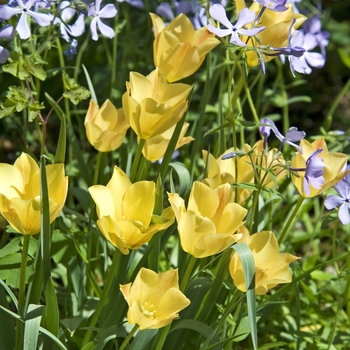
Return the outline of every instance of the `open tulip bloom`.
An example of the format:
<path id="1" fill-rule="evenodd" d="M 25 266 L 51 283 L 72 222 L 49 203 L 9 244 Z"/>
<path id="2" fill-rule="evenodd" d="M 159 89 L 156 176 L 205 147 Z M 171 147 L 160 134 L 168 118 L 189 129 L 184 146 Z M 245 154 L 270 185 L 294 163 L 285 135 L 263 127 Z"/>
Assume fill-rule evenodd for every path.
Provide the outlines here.
<path id="1" fill-rule="evenodd" d="M 173 214 L 170 208 L 165 209 L 162 214 L 165 223 L 152 223 L 152 218 L 155 202 L 155 183 L 150 181 L 142 181 L 132 184 L 126 174 L 120 168 L 115 167 L 112 177 L 106 186 L 96 185 L 89 188 L 89 191 L 96 205 L 97 214 L 99 218 L 97 223 L 103 235 L 116 247 L 124 254 L 129 254 L 130 249 L 137 249 L 150 240 L 154 234 L 169 227 L 174 220 Z"/>
<path id="2" fill-rule="evenodd" d="M 178 270 L 171 270 L 158 274 L 151 270 L 142 267 L 133 282 L 119 287 L 123 295 L 129 306 L 127 317 L 129 324 L 138 324 L 141 330 L 146 329 L 157 329 L 166 326 L 174 319 L 178 317 L 178 312 L 185 308 L 190 304 L 190 300 L 179 290 L 178 279 Z"/>
<path id="3" fill-rule="evenodd" d="M 219 40 L 214 37 L 205 27 L 195 30 L 187 16 L 181 14 L 171 21 L 169 25 L 165 27 L 165 24 L 159 16 L 151 14 L 155 37 L 154 44 L 154 63 L 163 73 L 168 82 L 174 82 L 189 76 L 196 72 L 203 62 L 206 56 L 213 48 L 219 44 Z"/>
<path id="4" fill-rule="evenodd" d="M 345 171 L 348 158 L 345 154 L 334 152 L 329 152 L 326 144 L 323 138 L 320 138 L 311 143 L 305 140 L 300 140 L 300 146 L 304 152 L 301 155 L 298 151 L 292 160 L 290 170 L 299 172 L 297 177 L 292 171 L 292 179 L 300 194 L 304 197 L 313 197 L 325 191 L 333 186 L 345 176 L 350 171 Z"/>
<path id="5" fill-rule="evenodd" d="M 13 166 L 8 164 L 0 163 L 0 212 L 9 223 L 14 230 L 25 235 L 33 235 L 39 233 L 40 229 L 41 198 L 40 197 L 40 169 L 35 160 L 25 153 L 22 153 Z M 50 219 L 51 224 L 57 217 L 62 209 L 66 199 L 68 188 L 68 177 L 64 177 L 64 164 L 53 164 L 46 167 L 49 197 Z"/>
<path id="6" fill-rule="evenodd" d="M 85 125 L 87 137 L 91 145 L 100 152 L 109 152 L 117 149 L 122 143 L 129 125 L 125 118 L 122 108 L 117 110 L 110 100 L 106 100 L 100 109 L 98 105 L 95 101 L 91 100 L 85 119 L 84 125 Z"/>
<path id="7" fill-rule="evenodd" d="M 264 295 L 272 288 L 281 283 L 288 283 L 292 281 L 292 274 L 289 268 L 290 263 L 298 259 L 299 258 L 288 253 L 279 253 L 279 246 L 275 235 L 270 231 L 262 231 L 247 237 L 244 241 L 250 249 L 254 258 L 255 268 L 255 292 L 259 295 Z M 238 256 L 238 254 L 234 254 L 231 260 L 229 268 L 231 276 L 232 277 L 237 288 L 242 291 L 246 291 L 245 280 L 241 261 Z"/>
<path id="8" fill-rule="evenodd" d="M 163 133 L 173 126 L 183 117 L 188 105 L 187 98 L 191 90 L 191 86 L 179 83 L 168 84 L 162 72 L 157 68 L 146 77 L 138 73 L 134 72 L 130 72 L 130 82 L 125 83 L 127 90 L 124 94 L 122 99 L 125 116 L 128 122 L 139 138 L 145 140 Z"/>
<path id="9" fill-rule="evenodd" d="M 0 265 L 0 350 L 69 349 L 169 350 L 248 349 L 346 349 L 350 334 L 350 241 L 349 236 L 350 212 L 350 110 L 344 108 L 350 83 L 347 79 L 350 57 L 347 49 L 334 51 L 346 44 L 346 26 L 340 20 L 343 0 L 326 12 L 332 34 L 322 30 L 321 6 L 310 0 L 96 0 L 0 0 Z M 335 66 L 338 55 L 343 63 Z M 308 74 L 303 80 L 298 73 Z M 322 66 L 322 74 L 314 74 Z"/>
<path id="10" fill-rule="evenodd" d="M 182 249 L 197 258 L 202 258 L 220 253 L 241 238 L 241 234 L 235 234 L 239 227 L 243 226 L 244 222 L 243 220 L 247 212 L 247 210 L 234 202 L 234 192 L 228 183 L 222 185 L 213 190 L 206 185 L 200 182 L 194 182 L 186 210 L 184 201 L 177 193 L 168 193 L 169 200 L 174 211 L 178 225 L 178 230 Z"/>

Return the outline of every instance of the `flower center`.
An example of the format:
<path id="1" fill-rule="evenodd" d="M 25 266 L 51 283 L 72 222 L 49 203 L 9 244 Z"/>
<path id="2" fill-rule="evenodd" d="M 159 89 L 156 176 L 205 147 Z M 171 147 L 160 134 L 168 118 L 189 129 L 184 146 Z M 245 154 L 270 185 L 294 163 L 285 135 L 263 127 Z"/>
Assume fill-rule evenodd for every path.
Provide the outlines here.
<path id="1" fill-rule="evenodd" d="M 151 319 L 152 321 L 155 317 L 156 311 L 153 304 L 148 304 L 148 302 L 144 302 L 141 306 L 142 308 L 142 312 L 146 317 Z"/>

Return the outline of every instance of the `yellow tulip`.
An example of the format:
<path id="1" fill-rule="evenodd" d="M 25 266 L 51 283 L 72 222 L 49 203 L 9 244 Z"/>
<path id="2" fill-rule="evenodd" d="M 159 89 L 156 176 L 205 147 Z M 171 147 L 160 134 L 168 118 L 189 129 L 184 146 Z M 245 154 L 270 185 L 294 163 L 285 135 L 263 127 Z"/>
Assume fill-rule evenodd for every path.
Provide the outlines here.
<path id="1" fill-rule="evenodd" d="M 247 237 L 244 243 L 246 243 L 252 252 L 255 264 L 255 292 L 259 295 L 264 295 L 272 288 L 279 284 L 286 283 L 290 283 L 292 280 L 292 274 L 289 268 L 290 263 L 298 259 L 299 258 L 288 253 L 279 253 L 279 246 L 275 235 L 270 231 L 263 231 Z M 229 268 L 230 274 L 234 281 L 234 283 L 239 290 L 245 292 L 246 288 L 244 274 L 242 264 L 237 253 L 235 253 L 230 262 Z"/>
<path id="2" fill-rule="evenodd" d="M 158 274 L 151 270 L 145 268 L 141 268 L 136 277 L 134 282 L 124 285 L 120 285 L 120 289 L 129 306 L 127 317 L 129 324 L 138 324 L 141 330 L 146 329 L 157 329 L 167 325 L 174 319 L 179 317 L 178 312 L 185 308 L 190 304 L 190 300 L 179 290 L 178 279 L 178 270 L 171 270 Z"/>
<path id="3" fill-rule="evenodd" d="M 130 82 L 125 83 L 127 90 L 122 98 L 123 107 L 126 119 L 138 137 L 145 140 L 155 136 L 161 134 L 173 126 L 183 117 L 188 105 L 187 98 L 191 89 L 191 85 L 177 83 L 175 84 L 168 84 L 165 79 L 161 71 L 157 68 L 146 77 L 138 73 L 134 72 L 130 72 Z"/>
<path id="4" fill-rule="evenodd" d="M 89 108 L 86 115 L 84 125 L 85 125 L 87 137 L 91 145 L 100 152 L 109 152 L 117 149 L 122 143 L 129 125 L 125 118 L 122 107 L 118 111 L 108 98 L 100 108 L 96 102 L 92 100 L 90 102 Z"/>
<path id="5" fill-rule="evenodd" d="M 213 189 L 200 182 L 195 181 L 190 194 L 187 210 L 184 201 L 178 194 L 174 193 L 168 194 L 168 197 L 175 214 L 178 225 L 178 231 L 183 250 L 197 258 L 201 258 L 213 255 L 221 252 L 241 238 L 242 234 L 234 234 L 244 224 L 243 220 L 247 212 L 247 210 L 234 202 L 234 192 L 229 184 L 225 184 Z"/>
<path id="6" fill-rule="evenodd" d="M 286 47 L 288 40 L 288 34 L 291 23 L 294 17 L 296 21 L 292 28 L 298 29 L 306 19 L 305 15 L 295 13 L 291 4 L 286 4 L 289 9 L 282 12 L 276 12 L 267 8 L 265 10 L 259 22 L 259 26 L 265 26 L 266 28 L 255 36 L 259 39 L 257 40 L 251 37 L 247 45 L 257 47 L 261 46 L 268 46 L 278 48 Z M 259 64 L 259 56 L 253 51 L 246 51 L 247 61 L 250 66 L 254 66 Z M 249 9 L 257 14 L 259 13 L 262 7 L 259 3 L 253 2 Z M 237 15 L 246 5 L 244 0 L 236 0 Z M 263 55 L 263 59 L 267 62 L 276 57 L 273 56 L 267 56 Z M 246 42 L 247 38 L 243 37 L 242 41 Z"/>
<path id="7" fill-rule="evenodd" d="M 37 234 L 40 230 L 40 169 L 35 160 L 23 152 L 13 165 L 0 163 L 0 213 L 9 223 L 14 230 L 24 235 L 32 235 Z M 49 199 L 50 215 L 50 224 L 56 219 L 62 209 L 66 199 L 68 188 L 68 177 L 64 176 L 64 164 L 53 164 L 46 166 Z"/>
<path id="8" fill-rule="evenodd" d="M 177 81 L 193 74 L 198 70 L 205 58 L 206 54 L 219 44 L 219 40 L 215 38 L 214 34 L 210 33 L 205 27 L 195 30 L 191 22 L 186 15 L 182 14 L 173 19 L 167 27 L 160 17 L 152 13 L 150 13 L 154 29 L 155 40 L 153 45 L 154 51 L 154 60 L 155 66 L 160 68 L 169 82 Z"/>
<path id="9" fill-rule="evenodd" d="M 207 158 L 208 160 L 208 177 L 201 181 L 213 189 L 225 183 L 233 184 L 238 183 L 250 183 L 254 178 L 254 169 L 251 164 L 251 161 L 248 155 L 241 156 L 223 160 L 222 157 L 226 154 L 235 150 L 232 147 L 216 159 L 213 155 L 209 154 L 209 160 L 208 157 L 208 152 L 204 150 L 202 152 L 203 158 L 206 166 Z M 238 203 L 242 203 L 250 192 L 245 189 L 238 188 Z M 248 153 L 252 148 L 246 143 L 243 148 L 243 152 Z M 238 149 L 235 149 L 237 153 L 242 152 Z M 237 166 L 237 174 L 236 171 L 236 164 Z"/>
<path id="10" fill-rule="evenodd" d="M 145 158 L 151 161 L 156 161 L 163 157 L 166 151 L 176 126 L 175 125 L 163 133 L 146 140 L 142 152 Z M 188 123 L 184 123 L 178 139 L 177 144 L 175 149 L 178 149 L 184 145 L 194 140 L 194 137 L 184 137 L 189 125 Z"/>
<path id="11" fill-rule="evenodd" d="M 304 185 L 305 171 L 299 171 L 296 177 L 292 172 L 292 180 L 299 192 L 304 197 L 314 197 L 332 187 L 346 175 L 350 171 L 345 171 L 348 158 L 346 154 L 335 152 L 329 152 L 325 141 L 323 138 L 319 138 L 312 143 L 310 143 L 304 139 L 300 141 L 300 146 L 303 151 L 303 155 L 297 152 L 291 163 L 291 168 L 302 169 L 306 169 L 306 162 L 312 153 L 319 149 L 323 150 L 318 154 L 318 158 L 323 159 L 324 165 L 323 172 L 324 184 L 318 189 L 315 188 L 309 183 L 310 193 L 308 196 L 304 191 Z"/>
<path id="12" fill-rule="evenodd" d="M 254 183 L 256 180 L 255 175 L 259 176 L 259 180 L 262 186 L 270 188 L 274 186 L 276 182 L 272 179 L 271 172 L 277 182 L 287 174 L 281 164 L 285 164 L 282 153 L 276 157 L 276 149 L 270 150 L 266 153 L 263 147 L 263 140 L 256 142 L 252 149 L 248 144 L 244 145 L 243 150 L 236 149 L 237 156 L 229 159 L 221 159 L 224 155 L 235 151 L 232 147 L 216 159 L 210 153 L 209 156 L 208 177 L 201 181 L 213 189 L 225 183 L 233 184 L 248 183 Z M 251 191 L 243 188 L 238 188 L 238 203 L 243 203 Z M 208 158 L 208 152 L 203 150 L 202 152 L 205 165 Z M 248 153 L 245 155 L 238 155 L 243 153 Z M 237 172 L 236 170 L 237 163 Z"/>
<path id="13" fill-rule="evenodd" d="M 132 184 L 126 174 L 120 168 L 115 167 L 111 180 L 106 186 L 96 185 L 89 188 L 89 191 L 96 205 L 97 214 L 99 218 L 97 224 L 104 236 L 125 255 L 129 254 L 130 249 L 137 249 L 151 239 L 154 234 L 169 227 L 174 221 L 174 216 L 170 207 L 162 211 L 162 218 L 158 218 L 161 223 L 152 223 L 155 200 L 155 183 L 150 181 L 142 181 Z"/>

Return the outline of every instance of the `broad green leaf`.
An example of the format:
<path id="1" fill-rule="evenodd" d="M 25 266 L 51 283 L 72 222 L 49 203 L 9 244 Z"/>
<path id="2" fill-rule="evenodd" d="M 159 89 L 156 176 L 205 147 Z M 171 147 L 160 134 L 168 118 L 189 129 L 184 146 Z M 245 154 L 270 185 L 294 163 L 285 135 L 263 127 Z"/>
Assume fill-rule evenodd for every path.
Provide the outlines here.
<path id="1" fill-rule="evenodd" d="M 24 349 L 29 350 L 37 350 L 37 343 L 39 332 L 40 325 L 42 314 L 44 307 L 43 305 L 39 305 L 29 304 L 27 312 L 25 319 L 24 342 Z"/>
<path id="2" fill-rule="evenodd" d="M 179 187 L 177 190 L 177 194 L 178 192 L 180 196 L 186 196 L 189 192 L 191 187 L 190 174 L 188 170 L 182 163 L 178 162 L 174 162 L 169 164 L 169 168 L 170 167 L 175 170 L 176 173 L 178 177 L 179 183 Z"/>
<path id="3" fill-rule="evenodd" d="M 252 340 L 254 349 L 256 350 L 258 349 L 257 328 L 256 314 L 255 295 L 255 268 L 254 259 L 251 252 L 249 247 L 244 243 L 239 243 L 232 246 L 239 256 L 242 263 L 245 278 L 247 303 L 248 309 L 248 315 L 251 333 Z"/>
<path id="4" fill-rule="evenodd" d="M 48 331 L 54 335 L 58 336 L 59 324 L 59 312 L 56 292 L 52 280 L 51 276 L 48 280 L 45 290 L 45 296 L 46 304 L 43 317 L 44 317 L 45 323 L 45 327 Z"/>

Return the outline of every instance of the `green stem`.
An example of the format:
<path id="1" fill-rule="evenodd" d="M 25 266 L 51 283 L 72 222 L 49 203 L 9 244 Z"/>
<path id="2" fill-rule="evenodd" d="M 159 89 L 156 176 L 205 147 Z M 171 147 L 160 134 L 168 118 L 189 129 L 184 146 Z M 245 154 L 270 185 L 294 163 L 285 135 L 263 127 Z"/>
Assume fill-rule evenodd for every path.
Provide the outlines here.
<path id="1" fill-rule="evenodd" d="M 156 344 L 156 346 L 155 350 L 162 350 L 167 336 L 171 326 L 171 323 L 166 326 L 162 328 L 163 329 L 159 331 L 155 340 L 153 343 L 153 345 Z"/>
<path id="2" fill-rule="evenodd" d="M 93 329 L 96 325 L 98 321 L 103 308 L 108 300 L 107 299 L 108 293 L 112 284 L 114 277 L 118 275 L 117 271 L 120 264 L 121 252 L 116 248 L 114 255 L 112 263 L 110 267 L 108 275 L 102 293 L 101 297 L 98 303 L 95 311 L 90 321 L 89 328 L 85 334 L 81 347 L 82 348 L 89 342 L 93 331 Z"/>
<path id="3" fill-rule="evenodd" d="M 123 350 L 128 344 L 130 340 L 138 329 L 139 329 L 139 327 L 136 323 L 135 325 L 131 331 L 128 335 L 124 340 L 120 347 L 119 346 L 119 350 Z"/>
<path id="4" fill-rule="evenodd" d="M 278 242 L 280 245 L 283 241 L 292 223 L 295 218 L 297 213 L 303 202 L 305 198 L 306 197 L 300 196 L 298 201 L 291 215 L 290 215 L 288 220 L 278 241 Z"/>
<path id="5" fill-rule="evenodd" d="M 255 120 L 255 122 L 260 123 L 260 121 L 255 107 L 251 96 L 249 88 L 247 83 L 245 82 L 244 86 L 245 88 L 246 95 L 248 102 L 249 105 L 252 113 Z"/>
<path id="6" fill-rule="evenodd" d="M 191 255 L 190 260 L 186 268 L 185 274 L 184 275 L 180 286 L 180 290 L 183 292 L 185 292 L 189 278 L 190 278 L 193 268 L 197 260 L 198 259 Z"/>
<path id="7" fill-rule="evenodd" d="M 24 320 L 26 312 L 25 307 L 25 285 L 26 273 L 27 261 L 28 251 L 29 247 L 30 235 L 24 235 L 23 240 L 22 253 L 20 269 L 19 291 L 18 300 L 18 311 Z M 22 349 L 23 331 L 23 324 L 22 320 L 17 320 L 16 339 L 16 350 Z"/>
<path id="8" fill-rule="evenodd" d="M 134 160 L 132 166 L 130 177 L 131 182 L 134 182 L 136 178 L 138 167 L 141 158 L 142 152 L 142 151 L 145 141 L 144 139 L 140 139 L 138 145 L 135 155 Z"/>

